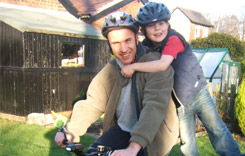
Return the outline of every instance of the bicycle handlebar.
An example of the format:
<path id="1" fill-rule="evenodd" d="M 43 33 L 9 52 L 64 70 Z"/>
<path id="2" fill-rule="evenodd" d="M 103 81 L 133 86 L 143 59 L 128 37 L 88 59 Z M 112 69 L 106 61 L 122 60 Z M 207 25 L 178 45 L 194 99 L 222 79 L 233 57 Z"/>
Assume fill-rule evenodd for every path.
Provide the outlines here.
<path id="1" fill-rule="evenodd" d="M 110 156 L 112 153 L 113 152 L 110 147 L 103 146 L 101 145 L 97 146 L 97 150 L 95 152 L 85 153 L 87 152 L 83 153 L 84 147 L 82 144 L 72 143 L 67 140 L 66 136 L 66 132 L 65 128 L 61 128 L 60 131 L 64 133 L 65 140 L 64 138 L 63 144 L 66 145 L 65 148 L 66 151 L 69 152 L 75 153 L 76 155 L 81 156 Z"/>

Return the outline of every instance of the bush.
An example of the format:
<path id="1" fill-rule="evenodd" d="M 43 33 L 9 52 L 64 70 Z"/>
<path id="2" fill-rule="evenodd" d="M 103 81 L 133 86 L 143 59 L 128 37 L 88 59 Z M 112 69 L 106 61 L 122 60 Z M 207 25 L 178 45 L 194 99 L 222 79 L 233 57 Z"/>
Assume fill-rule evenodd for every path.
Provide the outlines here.
<path id="1" fill-rule="evenodd" d="M 191 43 L 192 48 L 228 48 L 231 56 L 233 58 L 242 58 L 244 57 L 245 47 L 244 43 L 241 41 L 235 38 L 231 35 L 223 33 L 212 33 L 206 38 L 199 38 L 195 40 L 194 39 Z"/>
<path id="2" fill-rule="evenodd" d="M 242 68 L 241 66 L 242 69 L 243 74 L 245 70 L 245 57 L 242 61 Z M 245 75 L 243 76 L 244 78 L 245 76 Z"/>
<path id="3" fill-rule="evenodd" d="M 245 134 L 245 95 L 244 97 L 245 93 L 245 79 L 243 79 L 241 84 L 240 84 L 238 92 L 238 96 L 236 97 L 235 112 L 236 117 L 238 121 L 238 124 L 244 136 Z"/>

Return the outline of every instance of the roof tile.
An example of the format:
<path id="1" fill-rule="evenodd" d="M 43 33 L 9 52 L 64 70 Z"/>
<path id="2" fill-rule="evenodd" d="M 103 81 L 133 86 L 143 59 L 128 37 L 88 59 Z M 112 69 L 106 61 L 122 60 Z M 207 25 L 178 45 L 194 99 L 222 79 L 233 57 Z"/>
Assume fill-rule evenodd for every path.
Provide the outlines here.
<path id="1" fill-rule="evenodd" d="M 70 0 L 70 1 L 73 5 L 74 8 L 78 11 L 78 15 L 86 15 L 96 13 L 100 8 L 109 3 L 114 1 L 116 0 Z"/>

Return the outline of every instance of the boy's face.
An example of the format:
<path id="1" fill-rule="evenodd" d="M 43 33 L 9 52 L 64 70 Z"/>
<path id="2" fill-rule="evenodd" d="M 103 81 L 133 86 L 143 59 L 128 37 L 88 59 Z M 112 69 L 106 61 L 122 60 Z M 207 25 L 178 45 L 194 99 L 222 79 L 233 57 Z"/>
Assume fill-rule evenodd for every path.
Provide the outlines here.
<path id="1" fill-rule="evenodd" d="M 167 35 L 168 31 L 169 25 L 167 22 L 163 21 L 156 21 L 158 22 L 151 23 L 147 25 L 146 24 L 145 30 L 146 28 L 146 34 L 148 38 L 152 41 L 156 43 L 159 43 L 163 41 Z"/>
<path id="2" fill-rule="evenodd" d="M 121 29 L 116 29 L 109 32 L 107 36 L 107 37 L 113 53 L 117 59 L 118 59 L 124 64 L 129 64 L 134 60 L 136 53 L 136 49 L 138 42 L 138 38 L 132 30 L 125 28 L 119 28 Z"/>

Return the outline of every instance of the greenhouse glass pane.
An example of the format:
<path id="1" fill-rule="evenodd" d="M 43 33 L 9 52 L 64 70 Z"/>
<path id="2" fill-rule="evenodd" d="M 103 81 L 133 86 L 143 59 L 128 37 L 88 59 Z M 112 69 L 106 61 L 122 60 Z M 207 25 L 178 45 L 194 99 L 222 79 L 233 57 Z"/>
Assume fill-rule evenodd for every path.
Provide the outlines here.
<path id="1" fill-rule="evenodd" d="M 204 54 L 205 50 L 205 49 L 193 49 L 193 53 L 194 53 L 198 60 L 199 62 L 201 58 Z"/>
<path id="2" fill-rule="evenodd" d="M 200 60 L 203 55 L 203 53 L 198 52 L 194 52 L 194 53 L 197 58 L 199 62 Z"/>
<path id="3" fill-rule="evenodd" d="M 201 67 L 202 66 L 205 77 L 211 77 L 213 73 L 218 66 L 220 62 L 221 62 L 223 57 L 226 53 L 226 51 L 221 51 L 217 52 L 206 52 L 200 63 Z"/>

